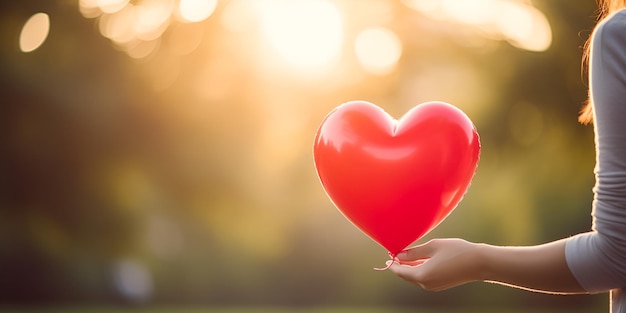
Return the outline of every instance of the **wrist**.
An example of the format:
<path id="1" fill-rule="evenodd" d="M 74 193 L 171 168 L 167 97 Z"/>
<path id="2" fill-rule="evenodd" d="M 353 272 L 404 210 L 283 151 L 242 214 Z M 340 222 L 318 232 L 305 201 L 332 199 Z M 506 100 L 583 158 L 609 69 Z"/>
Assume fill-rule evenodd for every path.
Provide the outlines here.
<path id="1" fill-rule="evenodd" d="M 476 280 L 481 281 L 487 281 L 494 280 L 494 269 L 493 262 L 494 264 L 493 252 L 494 246 L 482 243 L 476 243 L 474 251 L 475 251 L 475 263 Z"/>

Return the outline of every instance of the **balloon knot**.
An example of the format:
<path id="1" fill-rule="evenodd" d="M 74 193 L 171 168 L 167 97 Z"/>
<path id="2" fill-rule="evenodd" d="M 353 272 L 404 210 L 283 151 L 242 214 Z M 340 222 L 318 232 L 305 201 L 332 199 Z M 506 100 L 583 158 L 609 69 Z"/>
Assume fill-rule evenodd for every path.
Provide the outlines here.
<path id="1" fill-rule="evenodd" d="M 390 252 L 389 255 L 391 258 L 391 260 L 389 261 L 387 261 L 387 263 L 386 267 L 378 268 L 374 268 L 374 270 L 379 271 L 384 271 L 389 269 L 397 259 L 396 255 L 392 255 Z"/>

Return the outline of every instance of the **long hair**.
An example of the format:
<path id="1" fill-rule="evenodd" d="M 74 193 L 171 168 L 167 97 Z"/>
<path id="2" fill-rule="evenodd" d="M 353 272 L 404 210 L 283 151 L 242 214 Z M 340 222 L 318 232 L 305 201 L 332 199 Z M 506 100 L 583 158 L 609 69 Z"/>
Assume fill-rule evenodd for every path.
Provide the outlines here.
<path id="1" fill-rule="evenodd" d="M 626 0 L 597 0 L 598 5 L 597 18 L 597 22 L 598 24 L 608 16 L 613 13 L 618 11 L 626 7 Z M 592 101 L 590 95 L 588 99 L 581 110 L 578 119 L 578 121 L 583 124 L 588 124 L 593 122 L 593 108 Z M 583 59 L 583 68 L 589 68 L 590 56 L 591 40 L 591 36 L 587 40 L 584 46 Z"/>

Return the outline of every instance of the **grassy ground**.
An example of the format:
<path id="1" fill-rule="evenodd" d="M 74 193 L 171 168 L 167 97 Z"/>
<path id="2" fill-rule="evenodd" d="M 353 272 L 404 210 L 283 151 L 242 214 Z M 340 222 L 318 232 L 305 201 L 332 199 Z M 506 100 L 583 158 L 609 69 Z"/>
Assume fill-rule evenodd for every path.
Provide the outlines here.
<path id="1" fill-rule="evenodd" d="M 438 310 L 434 309 L 422 310 L 416 308 L 406 309 L 379 307 L 381 308 L 345 308 L 341 307 L 317 308 L 263 308 L 259 307 L 241 308 L 174 308 L 152 307 L 140 308 L 118 307 L 72 307 L 70 308 L 0 308 L 0 313 L 101 313 L 290 313 L 294 312 L 307 313 L 445 313 L 522 313 L 527 311 L 503 311 L 500 309 L 485 311 L 485 309 L 451 310 Z M 535 313 L 561 313 L 556 311 L 532 311 Z M 585 311 L 579 312 L 570 310 L 561 312 L 563 313 L 581 313 Z"/>

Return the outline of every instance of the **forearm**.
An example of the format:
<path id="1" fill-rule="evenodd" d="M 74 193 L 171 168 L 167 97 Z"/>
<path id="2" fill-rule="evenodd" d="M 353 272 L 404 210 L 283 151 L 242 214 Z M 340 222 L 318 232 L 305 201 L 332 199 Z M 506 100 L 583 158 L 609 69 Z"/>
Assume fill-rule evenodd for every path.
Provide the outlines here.
<path id="1" fill-rule="evenodd" d="M 541 245 L 522 247 L 504 247 L 488 245 L 478 245 L 477 249 L 482 261 L 481 270 L 482 280 L 504 284 L 535 291 L 566 294 L 575 293 L 584 293 L 585 291 L 580 285 L 570 271 L 565 258 L 565 239 Z"/>

